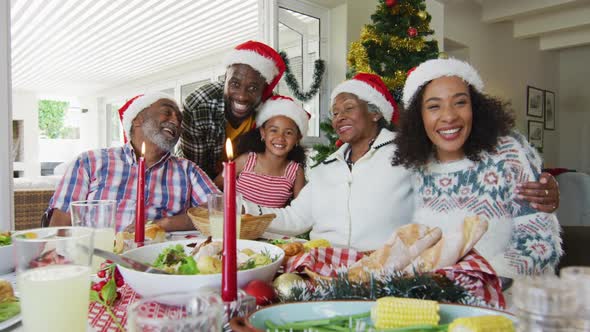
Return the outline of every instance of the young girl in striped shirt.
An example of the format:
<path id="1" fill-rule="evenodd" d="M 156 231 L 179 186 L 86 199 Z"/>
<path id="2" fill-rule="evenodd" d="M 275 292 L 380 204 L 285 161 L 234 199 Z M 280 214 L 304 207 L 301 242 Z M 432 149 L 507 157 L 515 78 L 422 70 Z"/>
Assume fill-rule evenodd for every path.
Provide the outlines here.
<path id="1" fill-rule="evenodd" d="M 241 136 L 238 140 L 237 152 L 239 156 L 235 159 L 237 179 L 236 189 L 247 200 L 262 206 L 277 208 L 286 206 L 289 201 L 297 196 L 305 183 L 304 170 L 306 157 L 304 150 L 299 144 L 303 134 L 307 132 L 308 121 L 309 117 L 308 113 L 290 98 L 285 96 L 275 95 L 265 102 L 256 116 L 256 122 L 257 128 Z M 223 184 L 223 178 L 221 173 L 214 181 L 221 188 Z"/>

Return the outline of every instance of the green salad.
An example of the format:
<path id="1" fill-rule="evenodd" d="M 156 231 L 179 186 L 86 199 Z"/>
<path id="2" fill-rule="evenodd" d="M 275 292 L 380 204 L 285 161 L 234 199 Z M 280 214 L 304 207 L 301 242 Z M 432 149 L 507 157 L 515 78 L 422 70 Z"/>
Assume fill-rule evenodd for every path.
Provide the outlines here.
<path id="1" fill-rule="evenodd" d="M 4 246 L 12 244 L 10 232 L 4 232 L 0 233 L 0 246 Z"/>
<path id="2" fill-rule="evenodd" d="M 188 275 L 221 273 L 221 251 L 217 249 L 211 250 L 206 250 L 207 245 L 194 255 L 187 254 L 183 245 L 177 244 L 165 248 L 151 265 L 156 268 L 166 271 L 173 274 Z M 278 259 L 278 257 L 271 257 L 268 252 L 257 253 L 250 249 L 243 249 L 238 252 L 238 270 L 246 270 L 270 264 Z M 219 242 L 209 244 L 210 248 L 221 248 Z"/>

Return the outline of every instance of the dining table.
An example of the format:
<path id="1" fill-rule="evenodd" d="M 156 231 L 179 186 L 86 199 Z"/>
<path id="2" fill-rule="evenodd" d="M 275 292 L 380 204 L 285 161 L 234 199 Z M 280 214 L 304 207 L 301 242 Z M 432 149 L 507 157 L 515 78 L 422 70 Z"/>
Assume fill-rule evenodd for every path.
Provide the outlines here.
<path id="1" fill-rule="evenodd" d="M 112 332 L 119 331 L 112 318 L 106 311 L 104 307 L 96 302 L 92 302 L 89 307 L 88 318 L 88 332 Z M 121 296 L 112 309 L 121 325 L 125 327 L 127 320 L 127 308 L 141 297 L 128 285 L 125 285 L 119 289 Z M 185 231 L 183 232 L 174 232 L 167 234 L 166 240 L 170 241 L 205 238 L 199 231 Z M 0 322 L 0 332 L 13 332 L 24 331 L 20 321 L 7 327 L 3 327 Z M 512 303 L 511 298 L 512 288 L 504 291 L 506 298 L 507 306 L 505 311 L 514 314 L 515 309 Z M 12 283 L 18 297 L 18 291 L 16 287 L 16 271 L 5 275 L 0 275 L 0 279 L 5 279 Z M 268 239 L 281 239 L 280 235 L 269 233 L 264 233 L 263 238 Z M 92 277 L 95 282 L 99 280 L 94 274 Z"/>

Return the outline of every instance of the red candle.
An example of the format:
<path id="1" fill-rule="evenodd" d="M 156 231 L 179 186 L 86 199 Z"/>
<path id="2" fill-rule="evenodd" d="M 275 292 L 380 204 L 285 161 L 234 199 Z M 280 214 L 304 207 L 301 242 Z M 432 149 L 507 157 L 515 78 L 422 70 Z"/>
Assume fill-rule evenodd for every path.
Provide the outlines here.
<path id="1" fill-rule="evenodd" d="M 231 140 L 228 138 L 226 141 L 226 153 L 228 158 L 228 162 L 224 164 L 224 217 L 223 240 L 222 278 L 221 294 L 223 301 L 229 302 L 237 300 L 237 252 L 236 219 L 236 189 L 235 185 L 236 177 L 235 163 L 233 160 L 233 152 Z"/>
<path id="2" fill-rule="evenodd" d="M 135 230 L 135 243 L 144 243 L 145 223 L 144 195 L 145 181 L 145 142 L 142 142 L 141 151 L 141 155 L 138 161 L 138 170 L 137 193 L 136 211 Z"/>

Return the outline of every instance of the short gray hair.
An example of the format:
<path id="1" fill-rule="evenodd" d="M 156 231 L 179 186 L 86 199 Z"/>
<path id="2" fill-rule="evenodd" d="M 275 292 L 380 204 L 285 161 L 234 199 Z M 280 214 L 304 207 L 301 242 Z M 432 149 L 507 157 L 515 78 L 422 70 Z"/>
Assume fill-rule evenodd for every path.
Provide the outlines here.
<path id="1" fill-rule="evenodd" d="M 383 116 L 383 114 L 379 107 L 374 104 L 367 102 L 368 111 L 370 112 L 379 114 Z"/>

